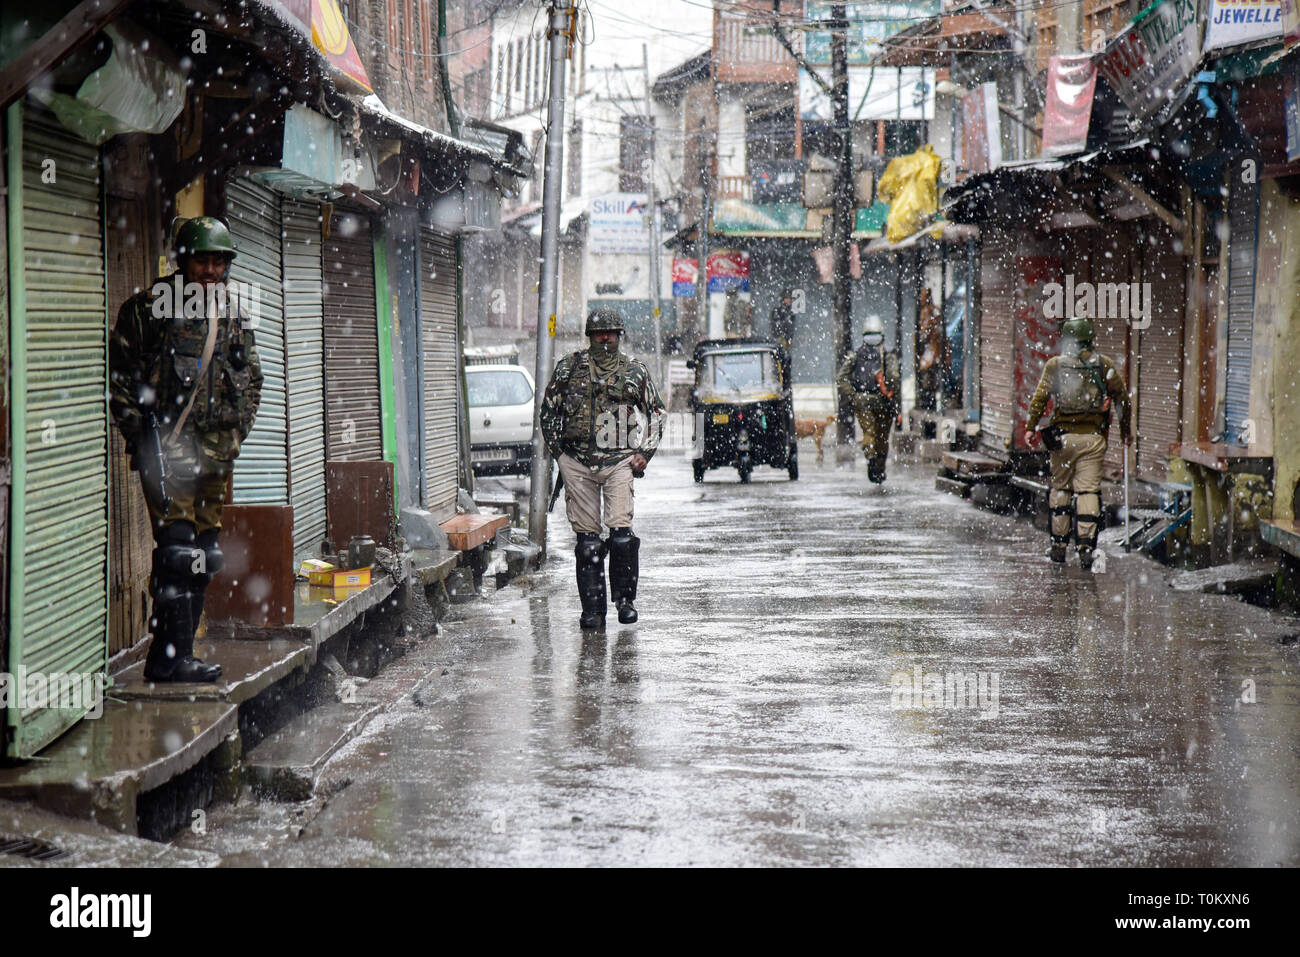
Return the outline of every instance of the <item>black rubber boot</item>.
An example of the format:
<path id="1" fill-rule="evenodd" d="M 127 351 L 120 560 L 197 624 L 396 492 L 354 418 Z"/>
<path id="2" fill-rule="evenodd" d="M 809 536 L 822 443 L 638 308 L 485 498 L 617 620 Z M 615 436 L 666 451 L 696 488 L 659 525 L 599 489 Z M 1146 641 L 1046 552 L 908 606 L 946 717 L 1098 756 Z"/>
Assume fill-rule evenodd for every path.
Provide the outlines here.
<path id="1" fill-rule="evenodd" d="M 163 542 L 155 549 L 151 590 L 153 597 L 153 613 L 151 624 L 154 636 L 146 658 L 144 676 L 151 682 L 208 683 L 217 681 L 223 673 L 219 665 L 209 665 L 192 656 L 196 621 L 193 614 L 195 603 L 195 585 L 206 584 L 205 578 L 190 571 L 197 552 L 192 529 L 180 523 L 163 531 Z M 196 603 L 201 611 L 202 599 L 201 589 Z"/>
<path id="2" fill-rule="evenodd" d="M 1055 563 L 1062 564 L 1066 561 L 1067 551 L 1070 538 L 1069 530 L 1062 536 L 1050 531 L 1057 517 L 1065 516 L 1067 519 L 1073 515 L 1073 507 L 1067 504 L 1055 506 L 1049 509 L 1049 533 L 1051 537 L 1051 546 L 1049 554 L 1050 560 Z"/>
<path id="3" fill-rule="evenodd" d="M 1081 569 L 1090 570 L 1093 564 L 1097 540 L 1097 533 L 1101 516 L 1076 512 L 1076 530 L 1077 548 Z M 1094 530 L 1090 536 L 1086 537 L 1079 533 L 1078 526 L 1085 523 L 1091 523 Z"/>
<path id="4" fill-rule="evenodd" d="M 630 528 L 610 529 L 608 545 L 610 555 L 609 570 L 611 595 L 618 611 L 618 619 L 621 624 L 635 623 L 639 617 L 633 603 L 636 597 L 639 574 L 639 538 L 635 536 Z"/>
<path id="5" fill-rule="evenodd" d="M 605 554 L 605 544 L 597 533 L 578 533 L 575 551 L 577 584 L 582 610 L 580 625 L 583 629 L 604 628 L 607 610 L 607 602 L 604 560 Z"/>

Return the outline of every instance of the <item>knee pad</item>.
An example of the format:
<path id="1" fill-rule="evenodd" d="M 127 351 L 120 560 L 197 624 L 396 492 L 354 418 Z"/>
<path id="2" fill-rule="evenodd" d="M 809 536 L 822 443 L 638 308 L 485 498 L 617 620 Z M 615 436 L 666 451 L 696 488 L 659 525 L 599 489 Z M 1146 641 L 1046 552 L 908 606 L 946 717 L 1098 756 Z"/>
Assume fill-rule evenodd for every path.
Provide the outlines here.
<path id="1" fill-rule="evenodd" d="M 635 542 L 639 542 L 639 538 L 635 535 L 630 527 L 623 528 L 614 528 L 610 530 L 609 539 L 608 543 L 610 547 L 621 546 Z"/>
<path id="2" fill-rule="evenodd" d="M 597 533 L 579 533 L 575 550 L 575 556 L 580 565 L 584 564 L 589 565 L 599 564 L 604 560 L 606 546 Z"/>
<path id="3" fill-rule="evenodd" d="M 223 569 L 224 563 L 224 554 L 219 547 L 218 540 L 219 531 L 215 530 L 210 530 L 199 535 L 196 542 L 197 546 L 202 549 L 205 557 L 206 577 L 208 581 Z"/>

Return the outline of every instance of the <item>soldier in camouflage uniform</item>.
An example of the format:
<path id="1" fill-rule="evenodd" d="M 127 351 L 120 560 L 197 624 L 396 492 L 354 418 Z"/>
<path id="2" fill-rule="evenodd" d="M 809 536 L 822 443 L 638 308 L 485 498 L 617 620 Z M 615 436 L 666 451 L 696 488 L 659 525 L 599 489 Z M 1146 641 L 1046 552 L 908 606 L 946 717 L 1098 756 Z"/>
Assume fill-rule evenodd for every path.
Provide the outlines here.
<path id="1" fill-rule="evenodd" d="M 585 325 L 591 348 L 566 355 L 558 362 L 547 385 L 540 414 L 541 428 L 550 454 L 557 460 L 565 486 L 567 515 L 576 534 L 577 581 L 582 608 L 581 627 L 602 628 L 607 613 L 604 556 L 609 553 L 610 590 L 622 624 L 634 623 L 638 616 L 634 606 L 639 572 L 639 539 L 632 532 L 634 477 L 641 477 L 659 443 L 666 409 L 645 365 L 618 352 L 619 336 L 625 328 L 620 314 L 610 307 L 593 309 Z M 600 539 L 602 498 L 605 524 L 611 529 L 607 544 Z"/>
<path id="2" fill-rule="evenodd" d="M 1029 404 L 1026 428 L 1035 427 L 1051 399 L 1054 411 L 1048 427 L 1027 434 L 1028 443 L 1035 444 L 1040 436 L 1050 451 L 1051 487 L 1049 498 L 1051 543 L 1049 557 L 1055 563 L 1065 563 L 1072 517 L 1075 523 L 1077 546 L 1081 567 L 1090 570 L 1096 546 L 1101 509 L 1100 488 L 1112 409 L 1119 408 L 1122 441 L 1127 445 L 1133 442 L 1125 381 L 1111 359 L 1092 350 L 1094 331 L 1090 318 L 1068 319 L 1062 326 L 1062 353 L 1048 360 Z"/>
<path id="3" fill-rule="evenodd" d="M 145 664 L 145 676 L 150 681 L 211 682 L 221 677 L 220 665 L 208 665 L 193 656 L 194 635 L 202 613 L 206 588 L 223 563 L 218 538 L 227 479 L 257 413 L 263 377 L 246 311 L 229 301 L 218 307 L 215 292 L 225 282 L 236 251 L 226 225 L 213 217 L 200 217 L 184 223 L 176 238 L 179 271 L 124 302 L 109 342 L 110 407 L 143 483 L 155 541 L 151 581 L 153 637 Z M 178 292 L 177 275 L 207 299 L 199 309 L 186 309 Z M 160 483 L 147 459 L 157 456 L 160 442 L 167 475 Z M 157 437 L 152 436 L 151 417 L 157 423 Z"/>

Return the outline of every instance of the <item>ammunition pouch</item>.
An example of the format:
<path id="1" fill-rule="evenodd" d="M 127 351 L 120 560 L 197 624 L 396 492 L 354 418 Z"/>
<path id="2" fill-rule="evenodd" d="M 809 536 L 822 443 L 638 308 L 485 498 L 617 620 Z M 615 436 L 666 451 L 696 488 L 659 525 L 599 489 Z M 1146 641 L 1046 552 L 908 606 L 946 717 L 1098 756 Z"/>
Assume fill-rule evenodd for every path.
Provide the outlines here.
<path id="1" fill-rule="evenodd" d="M 1050 451 L 1058 451 L 1062 449 L 1064 445 L 1063 438 L 1064 430 L 1057 426 L 1048 426 L 1040 430 L 1041 439 L 1045 448 Z"/>

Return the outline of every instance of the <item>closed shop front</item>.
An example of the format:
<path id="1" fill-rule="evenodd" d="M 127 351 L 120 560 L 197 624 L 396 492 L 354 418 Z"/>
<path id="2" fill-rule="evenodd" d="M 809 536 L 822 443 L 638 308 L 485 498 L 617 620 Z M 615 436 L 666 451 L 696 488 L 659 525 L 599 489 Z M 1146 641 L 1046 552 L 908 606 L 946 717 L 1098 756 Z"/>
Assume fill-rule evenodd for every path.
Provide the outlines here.
<path id="1" fill-rule="evenodd" d="M 1250 389 L 1251 381 L 1256 245 L 1259 216 L 1259 186 L 1256 182 L 1242 183 L 1242 176 L 1232 175 L 1228 177 L 1228 215 L 1229 233 L 1227 294 L 1228 315 L 1225 403 L 1224 408 L 1225 443 L 1240 443 L 1250 415 Z"/>
<path id="2" fill-rule="evenodd" d="M 326 533 L 325 454 L 325 426 L 322 245 L 321 207 L 287 200 L 283 203 L 283 239 L 284 301 L 287 380 L 290 503 L 293 507 L 293 530 L 295 562 L 316 553 Z"/>
<path id="3" fill-rule="evenodd" d="M 328 461 L 377 461 L 382 459 L 382 424 L 373 247 L 370 220 L 364 213 L 337 210 L 332 218 L 328 237 L 324 241 L 324 359 L 326 411 L 326 453 Z"/>
<path id="4" fill-rule="evenodd" d="M 1006 454 L 1005 443 L 1012 433 L 1014 342 L 1015 237 L 1006 231 L 990 227 L 984 230 L 980 264 L 980 330 L 979 353 L 981 442 L 986 450 L 1000 457 Z"/>
<path id="5" fill-rule="evenodd" d="M 1166 480 L 1171 445 L 1181 440 L 1183 345 L 1183 320 L 1186 307 L 1185 259 L 1175 252 L 1174 237 L 1162 224 L 1153 222 L 1146 226 L 1148 240 L 1144 243 L 1141 267 L 1141 281 L 1150 284 L 1151 294 L 1150 326 L 1137 332 L 1137 426 L 1136 447 L 1137 477 L 1160 483 Z"/>
<path id="6" fill-rule="evenodd" d="M 281 199 L 276 193 L 246 179 L 236 177 L 229 182 L 227 193 L 228 222 L 238 251 L 230 272 L 230 280 L 254 285 L 256 296 L 252 327 L 264 377 L 261 400 L 253 430 L 243 444 L 235 469 L 233 501 L 237 504 L 259 504 L 282 505 L 288 503 L 288 464 L 283 285 L 281 250 Z"/>
<path id="7" fill-rule="evenodd" d="M 423 413 L 422 501 L 425 508 L 434 513 L 454 507 L 458 486 L 457 386 L 458 348 L 456 301 L 456 255 L 454 238 L 429 229 L 421 229 L 419 281 Z"/>
<path id="8" fill-rule="evenodd" d="M 6 670 L 84 675 L 104 672 L 107 658 L 108 584 L 108 491 L 107 328 L 99 152 L 46 118 L 24 111 L 21 123 L 9 122 L 9 148 L 22 148 L 22 183 L 9 182 L 8 214 L 22 225 L 22 272 L 15 275 L 11 315 L 11 405 L 13 445 L 11 514 L 10 615 Z M 6 753 L 12 757 L 29 757 L 79 720 L 90 707 L 58 707 L 6 709 Z"/>

